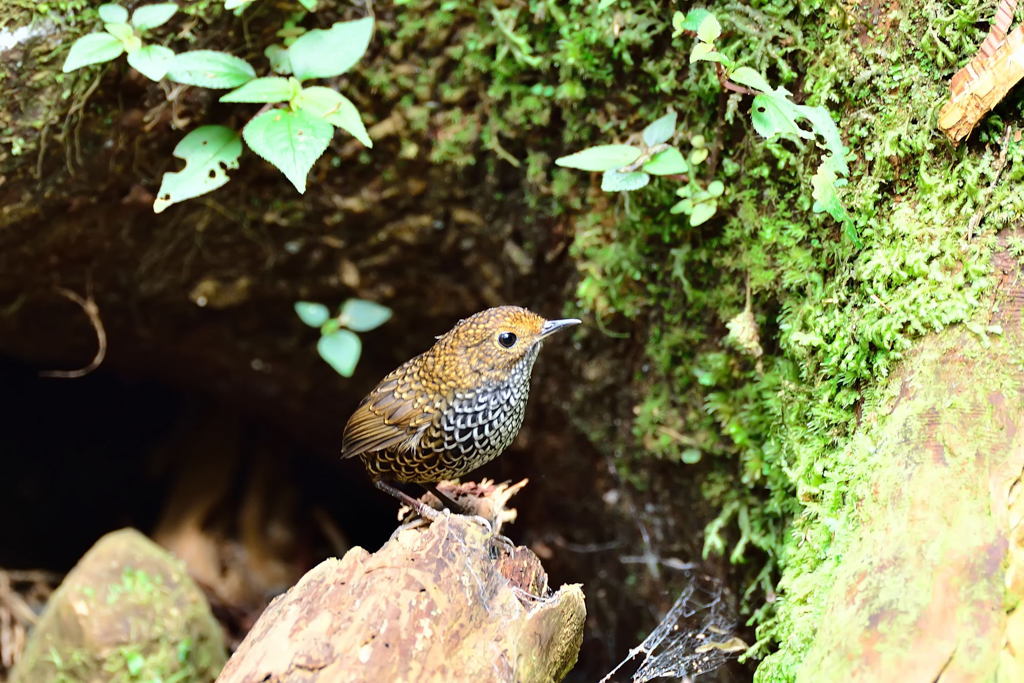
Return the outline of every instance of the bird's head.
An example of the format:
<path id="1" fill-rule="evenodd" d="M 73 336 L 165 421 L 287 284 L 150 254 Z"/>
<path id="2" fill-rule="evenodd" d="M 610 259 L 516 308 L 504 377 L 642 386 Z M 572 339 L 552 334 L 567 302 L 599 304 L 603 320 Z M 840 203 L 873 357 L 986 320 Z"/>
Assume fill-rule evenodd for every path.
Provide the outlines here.
<path id="1" fill-rule="evenodd" d="M 437 349 L 443 353 L 448 352 L 459 357 L 458 361 L 465 369 L 488 378 L 498 378 L 508 373 L 527 357 L 535 357 L 542 340 L 560 330 L 581 323 L 578 319 L 547 320 L 527 309 L 515 306 L 501 306 L 484 310 L 460 321 L 452 330 L 438 338 Z"/>

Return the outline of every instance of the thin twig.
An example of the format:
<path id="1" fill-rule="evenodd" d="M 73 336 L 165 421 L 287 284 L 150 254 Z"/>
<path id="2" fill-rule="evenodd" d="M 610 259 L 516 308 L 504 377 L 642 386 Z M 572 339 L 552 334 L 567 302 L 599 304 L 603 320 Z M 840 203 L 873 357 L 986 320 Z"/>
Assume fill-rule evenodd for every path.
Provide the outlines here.
<path id="1" fill-rule="evenodd" d="M 43 377 L 64 378 L 77 378 L 89 374 L 101 365 L 107 352 L 107 336 L 96 304 L 90 292 L 87 299 L 84 299 L 74 291 L 64 288 L 57 288 L 58 292 L 66 298 L 79 305 L 88 317 L 95 331 L 98 348 L 92 361 L 83 368 L 67 371 L 60 370 L 42 371 L 38 374 Z"/>
<path id="2" fill-rule="evenodd" d="M 760 92 L 732 82 L 727 77 L 725 69 L 721 63 L 716 63 L 716 73 L 721 86 L 726 90 L 746 95 L 758 95 Z"/>

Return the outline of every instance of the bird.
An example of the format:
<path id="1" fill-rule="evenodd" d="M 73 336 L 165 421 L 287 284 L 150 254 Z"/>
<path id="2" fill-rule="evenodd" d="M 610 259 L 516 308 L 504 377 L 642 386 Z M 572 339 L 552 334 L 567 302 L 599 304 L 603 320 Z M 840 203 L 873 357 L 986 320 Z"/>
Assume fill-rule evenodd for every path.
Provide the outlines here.
<path id="1" fill-rule="evenodd" d="M 461 320 L 448 332 L 437 337 L 432 347 L 390 372 L 365 396 L 349 419 L 343 433 L 342 458 L 360 458 L 375 487 L 405 503 L 426 519 L 435 519 L 438 513 L 395 487 L 394 483 L 417 483 L 435 495 L 444 506 L 458 512 L 461 508 L 435 488 L 438 481 L 458 478 L 499 456 L 513 441 L 521 428 L 528 397 L 532 370 L 544 340 L 559 331 L 581 323 L 578 318 L 548 320 L 520 306 L 496 306 Z"/>

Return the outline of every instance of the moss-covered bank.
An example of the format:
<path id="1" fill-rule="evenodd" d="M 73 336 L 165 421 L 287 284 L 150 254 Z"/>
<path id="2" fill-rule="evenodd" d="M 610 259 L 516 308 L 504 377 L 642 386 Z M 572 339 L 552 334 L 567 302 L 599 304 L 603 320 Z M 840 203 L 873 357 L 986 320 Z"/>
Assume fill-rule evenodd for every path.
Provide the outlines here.
<path id="1" fill-rule="evenodd" d="M 703 545 L 740 565 L 745 607 L 759 633 L 754 657 L 778 650 L 764 676 L 787 678 L 803 658 L 815 625 L 808 608 L 850 491 L 864 473 L 833 466 L 850 438 L 866 393 L 898 363 L 920 335 L 972 319 L 992 284 L 990 260 L 996 232 L 1014 222 L 1022 209 L 1020 147 L 1010 136 L 1002 163 L 1003 121 L 1020 111 L 1018 99 L 1005 103 L 961 149 L 952 149 L 933 129 L 949 75 L 976 50 L 992 7 L 977 0 L 899 6 L 787 0 L 708 4 L 724 26 L 719 48 L 792 91 L 797 101 L 829 107 L 850 150 L 850 183 L 839 192 L 864 246 L 857 248 L 833 219 L 811 211 L 810 179 L 819 156 L 812 146 L 762 142 L 748 124 L 749 98 L 723 91 L 710 64 L 688 65 L 691 37 L 671 38 L 671 9 L 644 0 L 471 2 L 454 1 L 377 6 L 378 33 L 367 65 L 344 83 L 381 142 L 370 154 L 332 150 L 347 174 L 341 181 L 314 171 L 323 193 L 265 206 L 258 194 L 279 179 L 243 168 L 247 193 L 227 188 L 210 203 L 180 207 L 147 249 L 174 263 L 192 263 L 191 228 L 212 242 L 240 232 L 254 236 L 222 262 L 213 257 L 139 293 L 142 308 L 188 291 L 199 277 L 227 283 L 261 273 L 250 297 L 284 301 L 344 287 L 391 304 L 463 257 L 482 275 L 467 295 L 452 282 L 444 314 L 525 290 L 491 283 L 515 280 L 513 262 L 528 274 L 557 259 L 567 238 L 579 280 L 575 308 L 593 316 L 607 339 L 594 332 L 585 349 L 643 349 L 575 384 L 569 412 L 615 462 L 617 474 L 665 505 L 658 513 L 676 519 L 693 513 L 683 493 L 696 481 L 714 514 Z M 684 149 L 699 135 L 711 151 L 700 180 L 720 179 L 727 187 L 717 216 L 697 229 L 669 212 L 674 186 L 664 179 L 630 196 L 600 193 L 595 178 L 553 167 L 553 158 L 593 143 L 621 141 L 671 107 L 680 113 L 679 143 Z M 727 323 L 747 306 L 747 286 L 764 356 L 757 362 L 728 340 Z M 452 237 L 439 251 L 431 235 L 439 216 L 466 235 L 470 247 Z M 455 209 L 422 211 L 415 199 L 428 186 L 435 202 Z M 275 17 L 255 13 L 253 35 L 270 35 Z M 363 284 L 345 280 L 341 259 L 361 264 Z M 195 27 L 204 46 L 222 23 Z M 319 243 L 325 234 L 345 247 L 339 256 Z M 280 254 L 309 246 L 300 266 Z M 126 152 L 116 158 L 121 172 L 140 159 Z M 289 269 L 301 267 L 307 282 L 296 288 Z M 634 414 L 607 414 L 612 399 Z M 213 108 L 202 100 L 191 103 L 202 118 Z M 263 45 L 251 37 L 244 49 L 255 55 Z M 159 165 L 142 164 L 152 185 Z M 560 283 L 540 283 L 531 292 L 557 289 Z M 238 114 L 217 109 L 218 123 Z M 167 132 L 153 147 L 173 145 Z M 1024 242 L 1009 247 L 1019 257 Z"/>

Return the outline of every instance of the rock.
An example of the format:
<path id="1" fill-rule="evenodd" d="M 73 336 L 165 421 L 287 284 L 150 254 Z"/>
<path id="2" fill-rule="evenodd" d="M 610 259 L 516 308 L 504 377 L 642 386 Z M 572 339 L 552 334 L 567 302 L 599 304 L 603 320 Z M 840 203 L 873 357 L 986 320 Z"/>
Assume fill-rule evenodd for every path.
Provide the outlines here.
<path id="1" fill-rule="evenodd" d="M 124 529 L 105 535 L 86 553 L 53 595 L 11 676 L 11 683 L 31 683 L 60 680 L 87 681 L 167 680 L 198 681 L 214 679 L 225 660 L 222 630 L 213 617 L 201 591 L 189 577 L 183 564 L 134 529 Z"/>
<path id="2" fill-rule="evenodd" d="M 298 584 L 270 604 L 217 679 L 219 683 L 237 683 L 261 681 L 392 681 L 560 681 L 575 664 L 582 639 L 585 610 L 583 593 L 578 585 L 563 586 L 552 595 L 546 590 L 546 577 L 536 556 L 526 548 L 516 548 L 506 539 L 491 532 L 473 518 L 452 514 L 428 526 L 402 528 L 374 555 L 355 547 L 341 559 L 328 559 L 306 574 Z"/>

